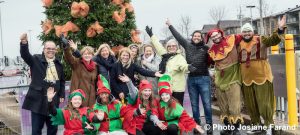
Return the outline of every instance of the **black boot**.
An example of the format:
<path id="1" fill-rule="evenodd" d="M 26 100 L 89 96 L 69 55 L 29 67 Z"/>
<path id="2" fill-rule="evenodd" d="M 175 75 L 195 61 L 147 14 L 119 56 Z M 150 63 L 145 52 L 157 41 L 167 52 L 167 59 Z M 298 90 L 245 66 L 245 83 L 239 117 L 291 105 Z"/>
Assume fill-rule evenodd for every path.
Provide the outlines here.
<path id="1" fill-rule="evenodd" d="M 236 120 L 238 121 L 234 124 L 233 124 L 235 128 L 233 131 L 232 135 L 241 135 L 241 134 L 238 128 L 240 127 L 241 121 L 242 120 Z"/>
<path id="2" fill-rule="evenodd" d="M 222 130 L 220 133 L 220 135 L 231 135 L 232 133 L 233 132 L 229 129 L 227 130 Z M 224 122 L 225 126 L 228 126 L 226 127 L 230 126 L 230 123 L 227 117 L 225 119 L 224 117 Z"/>

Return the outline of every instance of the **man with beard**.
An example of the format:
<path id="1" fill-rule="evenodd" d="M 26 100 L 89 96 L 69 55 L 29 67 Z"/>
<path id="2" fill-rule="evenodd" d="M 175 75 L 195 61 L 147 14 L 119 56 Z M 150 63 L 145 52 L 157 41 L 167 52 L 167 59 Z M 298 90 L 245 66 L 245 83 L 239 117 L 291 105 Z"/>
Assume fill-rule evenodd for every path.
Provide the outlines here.
<path id="1" fill-rule="evenodd" d="M 224 37 L 223 31 L 219 29 L 213 29 L 208 32 L 206 40 L 206 44 L 209 40 L 212 40 L 213 44 L 211 48 L 210 48 L 208 52 L 210 56 L 215 62 L 215 77 L 216 93 L 218 101 L 219 106 L 221 111 L 220 120 L 223 123 L 227 126 L 231 125 L 231 124 L 235 126 L 235 130 L 231 131 L 232 130 L 227 130 L 221 131 L 220 135 L 226 135 L 230 134 L 237 135 L 241 135 L 238 129 L 240 124 L 243 123 L 243 119 L 240 114 L 241 110 L 241 77 L 238 58 L 237 45 L 241 40 L 241 36 L 237 35 L 231 35 L 227 37 Z"/>
<path id="2" fill-rule="evenodd" d="M 98 97 L 94 106 L 93 109 L 96 112 L 103 112 L 104 117 L 102 118 L 104 119 L 100 119 L 100 123 L 95 123 L 94 126 L 95 126 L 98 133 L 98 134 L 103 135 L 127 135 L 127 133 L 123 130 L 122 129 L 122 123 L 121 116 L 122 118 L 125 114 L 125 106 L 119 101 L 114 98 L 110 91 L 110 87 L 108 82 L 103 75 L 99 75 L 97 84 L 98 88 L 98 92 L 97 93 Z"/>
<path id="3" fill-rule="evenodd" d="M 187 81 L 188 85 L 188 90 L 192 107 L 193 117 L 197 123 L 197 124 L 201 124 L 199 108 L 199 96 L 200 94 L 203 105 L 205 114 L 206 123 L 212 126 L 212 117 L 211 100 L 211 96 L 210 83 L 211 83 L 209 74 L 208 69 L 210 62 L 211 61 L 207 52 L 209 48 L 209 47 L 205 45 L 201 35 L 201 31 L 195 31 L 193 32 L 191 41 L 186 40 L 183 36 L 181 36 L 171 24 L 169 20 L 167 20 L 166 23 L 174 37 L 185 50 L 187 63 L 189 64 L 189 68 L 190 73 L 189 73 Z M 206 133 L 211 134 L 212 134 L 212 130 L 210 130 Z"/>
<path id="4" fill-rule="evenodd" d="M 252 123 L 257 125 L 261 123 L 260 116 L 264 119 L 264 125 L 267 126 L 274 123 L 273 119 L 274 107 L 274 97 L 273 82 L 273 78 L 270 65 L 267 59 L 267 55 L 268 47 L 276 45 L 280 43 L 281 39 L 280 34 L 283 34 L 284 32 L 286 22 L 286 18 L 284 15 L 278 23 L 278 29 L 270 37 L 266 36 L 254 36 L 253 29 L 249 23 L 244 25 L 241 30 L 243 39 L 240 43 L 239 52 L 240 65 L 242 77 L 243 87 L 243 94 L 246 106 L 250 114 L 251 119 Z M 271 132 L 270 128 L 267 132 Z"/>

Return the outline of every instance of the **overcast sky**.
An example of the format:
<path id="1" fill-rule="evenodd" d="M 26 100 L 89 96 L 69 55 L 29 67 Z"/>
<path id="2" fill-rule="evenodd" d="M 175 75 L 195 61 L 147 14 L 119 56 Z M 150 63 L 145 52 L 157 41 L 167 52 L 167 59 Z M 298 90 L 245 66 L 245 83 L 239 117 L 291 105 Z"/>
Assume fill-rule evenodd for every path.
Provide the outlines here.
<path id="1" fill-rule="evenodd" d="M 160 36 L 162 28 L 166 27 L 165 22 L 168 17 L 174 25 L 178 25 L 181 16 L 190 16 L 192 20 L 192 29 L 202 29 L 203 24 L 209 24 L 213 22 L 209 14 L 209 10 L 214 7 L 226 6 L 226 19 L 231 19 L 229 20 L 237 19 L 238 10 L 240 5 L 242 8 L 242 14 L 248 18 L 250 15 L 250 10 L 246 8 L 246 5 L 253 5 L 258 6 L 258 0 L 131 0 L 135 10 L 137 28 L 144 31 L 145 26 L 148 25 L 152 26 L 156 35 Z M 4 56 L 14 57 L 19 55 L 19 35 L 24 32 L 30 33 L 31 39 L 30 51 L 33 53 L 39 53 L 42 51 L 41 42 L 37 37 L 40 33 L 42 31 L 40 25 L 41 21 L 45 19 L 45 15 L 41 12 L 45 10 L 42 6 L 41 0 L 4 0 L 5 2 L 0 4 L 1 10 L 2 27 L 4 51 Z M 271 11 L 278 12 L 288 8 L 292 8 L 300 4 L 299 0 L 266 0 L 270 6 Z M 254 8 L 253 11 L 253 18 L 258 17 L 258 9 Z M 2 51 L 0 51 L 0 58 L 2 55 Z"/>

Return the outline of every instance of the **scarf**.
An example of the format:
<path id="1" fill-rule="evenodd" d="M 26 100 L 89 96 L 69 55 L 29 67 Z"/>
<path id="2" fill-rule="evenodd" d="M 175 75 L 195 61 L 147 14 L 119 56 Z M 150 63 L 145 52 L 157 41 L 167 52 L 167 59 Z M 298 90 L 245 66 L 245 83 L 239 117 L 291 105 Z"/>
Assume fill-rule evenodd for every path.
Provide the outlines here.
<path id="1" fill-rule="evenodd" d="M 155 54 L 150 55 L 147 59 L 145 56 L 145 53 L 142 57 L 144 61 L 145 60 L 147 63 L 151 63 L 152 59 L 153 61 L 154 55 Z"/>
<path id="2" fill-rule="evenodd" d="M 82 61 L 86 69 L 90 72 L 91 72 L 96 68 L 95 61 L 94 63 L 91 59 L 90 63 L 89 63 L 83 59 L 80 61 Z"/>
<path id="3" fill-rule="evenodd" d="M 46 71 L 46 76 L 44 80 L 48 82 L 52 82 L 55 83 L 57 79 L 58 80 L 59 79 L 58 76 L 54 61 L 55 59 L 56 58 L 50 59 L 46 58 L 46 60 L 48 64 Z"/>
<path id="4" fill-rule="evenodd" d="M 166 65 L 168 60 L 173 56 L 177 55 L 177 53 L 167 53 L 163 55 L 162 56 L 162 60 L 160 64 L 159 65 L 159 71 L 161 71 L 161 74 L 164 74 L 166 70 Z"/>
<path id="5" fill-rule="evenodd" d="M 101 56 L 97 56 L 97 61 L 96 62 L 100 64 L 101 65 L 102 65 L 108 70 L 110 70 L 112 66 L 116 61 L 115 57 L 111 55 L 108 55 L 110 56 L 106 59 Z"/>

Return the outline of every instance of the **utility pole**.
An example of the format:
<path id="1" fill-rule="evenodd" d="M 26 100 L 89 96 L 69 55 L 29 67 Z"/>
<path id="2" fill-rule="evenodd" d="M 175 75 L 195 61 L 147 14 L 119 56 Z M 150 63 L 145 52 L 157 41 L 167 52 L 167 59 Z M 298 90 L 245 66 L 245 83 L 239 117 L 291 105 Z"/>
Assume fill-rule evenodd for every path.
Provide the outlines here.
<path id="1" fill-rule="evenodd" d="M 241 7 L 240 5 L 239 12 L 238 16 L 237 16 L 240 21 L 240 27 L 242 27 L 243 23 L 243 17 Z"/>
<path id="2" fill-rule="evenodd" d="M 261 0 L 259 0 L 259 5 L 260 19 L 260 35 L 264 35 L 264 30 L 263 21 L 262 8 L 263 1 Z"/>
<path id="3" fill-rule="evenodd" d="M 246 8 L 250 8 L 250 12 L 251 26 L 253 25 L 252 21 L 253 23 L 252 12 L 252 8 L 256 7 L 253 5 L 248 5 L 250 6 L 246 6 Z"/>

